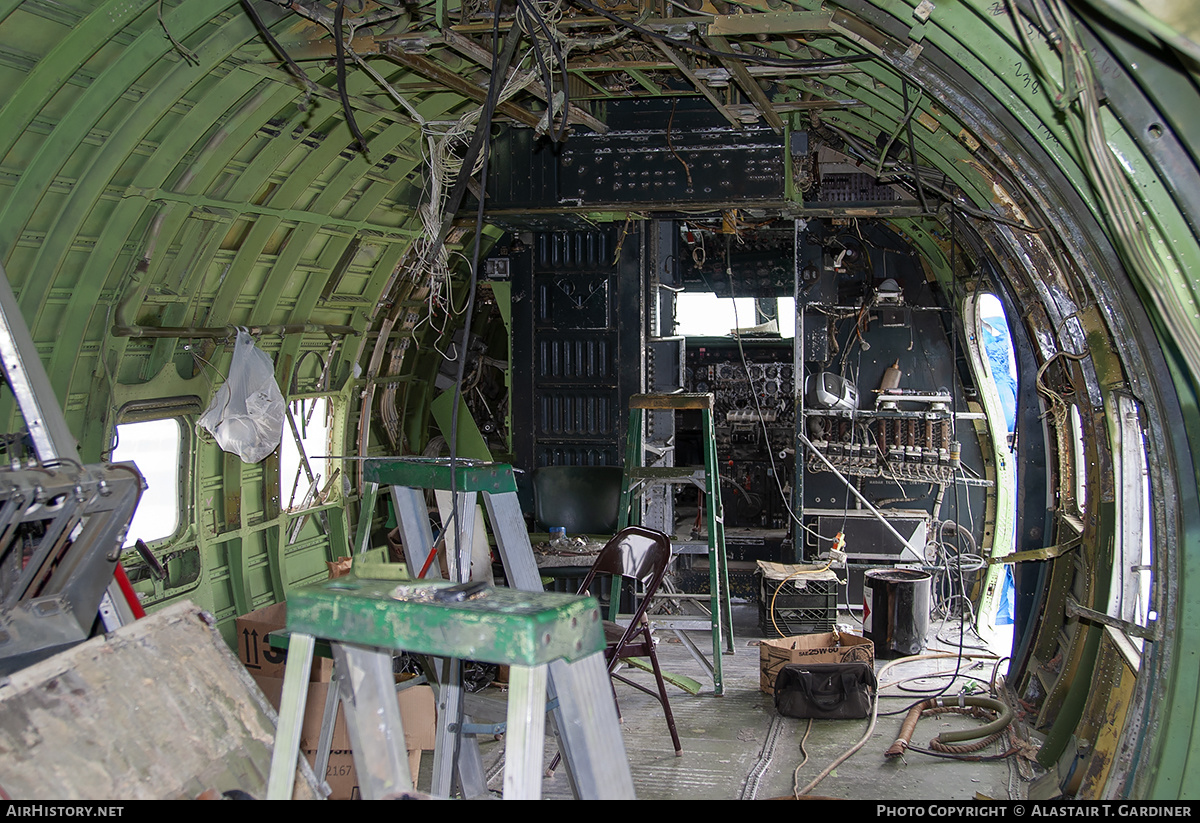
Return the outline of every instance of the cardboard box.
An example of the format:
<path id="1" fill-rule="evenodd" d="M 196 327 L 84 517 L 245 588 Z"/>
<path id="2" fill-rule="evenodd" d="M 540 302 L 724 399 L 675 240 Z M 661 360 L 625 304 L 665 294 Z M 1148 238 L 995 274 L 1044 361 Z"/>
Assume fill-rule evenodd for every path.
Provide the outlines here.
<path id="1" fill-rule="evenodd" d="M 280 603 L 258 609 L 237 618 L 235 623 L 238 645 L 238 656 L 243 665 L 252 675 L 278 678 L 283 679 L 287 652 L 270 647 L 268 636 L 271 632 L 286 628 L 287 603 Z M 332 672 L 332 660 L 314 656 L 309 679 L 313 681 L 328 682 Z"/>
<path id="2" fill-rule="evenodd" d="M 330 789 L 329 800 L 358 800 L 362 799 L 352 752 L 348 751 L 332 751 L 329 756 L 326 772 L 323 778 Z M 316 751 L 302 750 L 311 765 L 316 765 Z M 416 752 L 418 767 L 420 751 Z M 412 753 L 410 753 L 410 769 L 412 766 Z"/>
<path id="3" fill-rule="evenodd" d="M 351 751 L 332 751 L 329 757 L 324 780 L 330 789 L 329 800 L 362 800 L 362 795 Z M 408 752 L 410 772 L 415 777 L 419 773 L 421 750 Z M 302 751 L 311 765 L 316 763 L 316 751 Z"/>
<path id="4" fill-rule="evenodd" d="M 762 692 L 773 696 L 775 682 L 782 666 L 793 663 L 809 663 L 874 662 L 873 641 L 864 637 L 847 633 L 828 632 L 822 633 L 763 640 L 760 645 L 760 688 Z"/>
<path id="5" fill-rule="evenodd" d="M 436 704 L 431 686 L 422 684 L 403 689 L 397 693 L 397 697 L 411 772 L 415 781 L 420 769 L 421 751 L 433 751 L 436 737 Z M 337 716 L 334 725 L 330 756 L 325 778 L 331 789 L 330 799 L 360 799 L 358 781 L 354 766 L 351 745 L 342 707 L 339 703 Z M 311 682 L 309 686 L 301 729 L 300 747 L 311 763 L 315 763 L 326 698 L 332 685 L 328 682 Z M 283 679 L 256 675 L 254 679 L 270 703 L 278 709 L 283 686 Z"/>
<path id="6" fill-rule="evenodd" d="M 406 751 L 433 750 L 436 731 L 436 706 L 431 686 L 423 684 L 399 690 L 397 697 L 404 731 Z M 317 749 L 326 698 L 332 684 L 327 682 L 311 682 L 309 686 L 301 729 L 300 746 L 303 750 Z M 342 709 L 339 703 L 331 745 L 332 751 L 348 751 L 352 748 Z M 283 685 L 283 679 L 255 675 L 254 679 L 270 703 L 278 710 Z"/>

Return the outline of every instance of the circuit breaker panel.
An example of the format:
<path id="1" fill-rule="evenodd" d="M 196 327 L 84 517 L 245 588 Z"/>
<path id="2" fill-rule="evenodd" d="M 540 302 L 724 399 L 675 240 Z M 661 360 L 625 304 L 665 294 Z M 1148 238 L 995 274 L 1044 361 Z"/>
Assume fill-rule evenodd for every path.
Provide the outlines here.
<path id="1" fill-rule="evenodd" d="M 907 240 L 879 221 L 817 218 L 756 224 L 728 213 L 717 220 L 676 220 L 670 261 L 676 326 L 692 329 L 693 294 L 711 295 L 714 317 L 733 299 L 736 313 L 710 335 L 686 335 L 686 390 L 712 393 L 727 534 L 733 559 L 821 562 L 835 545 L 843 546 L 849 562 L 840 602 L 857 602 L 864 570 L 882 566 L 935 563 L 948 535 L 965 546 L 982 544 L 988 525 L 986 494 L 989 452 L 980 447 L 983 417 L 966 357 L 955 346 L 953 298 L 932 286 Z M 680 425 L 678 460 L 698 462 L 697 422 Z"/>
<path id="2" fill-rule="evenodd" d="M 899 564 L 937 565 L 951 533 L 955 552 L 981 545 L 988 521 L 984 490 L 990 483 L 980 437 L 984 417 L 966 358 L 955 344 L 953 299 L 928 283 L 913 251 L 895 232 L 871 221 L 814 221 L 798 232 L 797 313 L 796 352 L 802 371 L 797 393 L 797 504 L 803 527 L 795 531 L 797 556 L 809 560 L 827 556 L 831 547 L 842 546 L 849 560 L 849 585 L 842 596 L 854 604 L 865 570 Z"/>
<path id="3" fill-rule="evenodd" d="M 641 340 L 639 276 L 639 234 L 610 226 L 596 229 L 547 230 L 528 232 L 522 251 L 513 256 L 513 403 L 516 413 L 513 442 L 518 466 L 527 471 L 550 465 L 620 465 L 629 397 L 641 389 Z"/>

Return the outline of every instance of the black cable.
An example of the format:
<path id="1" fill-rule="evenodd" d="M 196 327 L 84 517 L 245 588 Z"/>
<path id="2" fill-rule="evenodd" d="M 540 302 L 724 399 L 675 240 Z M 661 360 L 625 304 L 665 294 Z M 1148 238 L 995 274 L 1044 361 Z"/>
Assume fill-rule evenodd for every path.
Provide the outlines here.
<path id="1" fill-rule="evenodd" d="M 299 104 L 300 111 L 305 111 L 307 107 L 307 102 L 311 97 L 312 91 L 316 90 L 317 86 L 290 56 L 274 37 L 257 12 L 250 0 L 242 0 L 242 5 L 272 51 L 284 61 L 290 71 L 305 87 L 305 102 Z"/>
<path id="2" fill-rule="evenodd" d="M 994 755 L 974 755 L 945 753 L 909 745 L 905 749 L 905 753 L 914 752 L 938 758 L 974 762 L 987 762 L 1003 760 L 1019 753 L 1015 750 L 1011 749 L 1003 753 Z"/>
<path id="3" fill-rule="evenodd" d="M 567 114 L 570 105 L 569 88 L 569 75 L 564 54 L 544 14 L 532 0 L 518 0 L 518 9 L 524 12 L 544 33 L 556 62 L 561 76 L 561 87 L 563 95 L 560 123 L 557 129 L 554 124 L 554 107 L 550 72 L 545 62 L 540 43 L 532 30 L 529 34 L 534 48 L 534 55 L 543 76 L 543 84 L 547 97 L 549 136 L 555 142 L 564 142 L 569 128 Z"/>
<path id="4" fill-rule="evenodd" d="M 534 30 L 534 25 L 541 29 L 549 41 L 554 44 L 553 36 L 542 14 L 527 0 L 518 0 L 518 14 L 523 12 L 530 27 L 529 34 L 532 45 L 532 51 L 542 77 L 542 83 L 545 90 L 547 101 L 547 112 L 548 132 L 554 142 L 560 142 L 563 135 L 554 129 L 554 112 L 551 74 L 540 42 Z"/>
<path id="5" fill-rule="evenodd" d="M 347 123 L 364 156 L 368 154 L 366 142 L 356 122 L 346 87 L 346 65 L 345 44 L 343 38 L 343 29 L 345 0 L 338 0 L 335 11 L 334 20 L 334 29 L 336 64 L 336 76 L 339 97 Z"/>
<path id="6" fill-rule="evenodd" d="M 497 105 L 502 83 L 495 80 L 507 76 L 507 70 L 520 38 L 520 28 L 514 25 L 507 35 L 502 53 L 498 51 L 499 35 L 499 19 L 496 15 L 493 22 L 493 52 L 492 77 L 480 119 L 476 126 L 455 186 L 446 202 L 446 213 L 441 231 L 432 246 L 432 254 L 436 253 L 448 233 L 472 175 L 476 157 L 482 157 L 481 186 L 486 189 L 488 163 L 490 154 L 490 125 Z M 457 443 L 458 415 L 465 375 L 465 360 L 473 320 L 484 212 L 486 197 L 481 195 L 478 202 L 472 258 L 469 275 L 468 301 L 464 321 L 464 332 L 457 367 L 451 415 L 451 431 L 447 439 L 450 450 L 449 465 L 452 500 L 456 500 L 457 488 Z M 457 550 L 461 553 L 461 525 L 458 520 L 458 505 L 453 502 L 450 523 L 455 526 Z"/>
<path id="7" fill-rule="evenodd" d="M 957 437 L 956 423 L 958 414 L 956 384 L 958 380 L 958 334 L 952 334 L 952 360 L 951 399 L 951 414 L 952 436 Z M 950 254 L 951 294 L 950 298 L 952 305 L 955 298 L 953 285 L 956 277 L 957 244 L 956 239 L 956 218 L 957 210 L 951 211 L 950 241 L 951 245 Z M 964 657 L 966 611 L 964 610 L 960 618 L 959 627 L 959 642 L 955 668 L 955 676 L 960 672 Z M 957 526 L 960 509 L 959 500 L 959 483 L 954 483 L 954 521 Z M 943 690 L 938 696 L 948 691 L 955 679 L 950 679 Z M 958 566 L 961 588 L 963 584 L 961 562 Z M 956 315 L 951 327 L 957 322 Z M 934 512 L 935 518 L 938 512 Z"/>
<path id="8" fill-rule="evenodd" d="M 929 212 L 920 175 L 918 160 L 915 149 L 915 143 L 912 125 L 912 117 L 908 117 L 906 123 L 907 139 L 912 173 L 916 183 L 916 190 L 923 214 Z M 904 110 L 909 111 L 908 82 L 906 78 L 902 77 L 902 90 Z"/>
<path id="9" fill-rule="evenodd" d="M 451 520 L 454 530 L 460 583 L 469 580 L 469 546 L 465 559 L 457 493 L 457 444 L 459 409 L 465 377 L 465 365 L 476 301 L 475 294 L 477 286 L 486 197 L 481 193 L 477 207 L 472 256 L 469 274 L 468 301 L 464 323 L 464 333 L 460 347 L 451 412 L 451 429 L 448 439 L 450 451 L 449 463 L 451 494 Z M 476 144 L 475 138 L 482 137 L 480 144 L 481 168 L 480 175 L 481 185 L 485 190 L 490 156 L 490 128 L 508 66 L 499 51 L 499 14 L 493 20 L 493 44 L 491 80 L 480 119 L 477 123 L 472 145 Z M 461 751 L 462 729 L 465 716 L 465 701 L 460 697 L 457 714 L 457 721 L 460 733 L 456 735 L 452 763 L 453 773 L 458 775 Z M 504 48 L 510 59 L 520 35 L 514 35 L 510 32 Z M 460 175 L 460 183 L 471 176 L 473 161 L 465 160 Z M 460 688 L 462 684 L 463 670 L 460 665 Z M 448 532 L 451 524 L 447 524 L 442 531 Z"/>

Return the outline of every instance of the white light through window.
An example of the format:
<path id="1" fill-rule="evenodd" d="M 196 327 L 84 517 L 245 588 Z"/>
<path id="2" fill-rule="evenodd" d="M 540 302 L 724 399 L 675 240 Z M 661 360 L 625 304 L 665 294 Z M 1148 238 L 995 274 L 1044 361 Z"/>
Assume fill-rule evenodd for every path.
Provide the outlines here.
<path id="1" fill-rule="evenodd" d="M 126 537 L 125 547 L 131 546 L 139 539 L 150 542 L 168 537 L 176 533 L 179 527 L 180 491 L 179 485 L 182 435 L 179 420 L 165 419 L 121 424 L 117 426 L 117 442 L 112 454 L 112 462 L 134 462 L 145 480 L 147 487 L 141 497 Z"/>
<path id="2" fill-rule="evenodd" d="M 684 292 L 676 295 L 675 324 L 675 334 L 683 336 L 711 337 L 730 336 L 733 329 L 739 328 L 745 329 L 756 325 L 755 299 L 750 297 L 723 298 L 711 293 Z M 793 297 L 777 298 L 778 316 L 778 330 L 782 338 L 795 337 L 795 301 Z"/>
<path id="3" fill-rule="evenodd" d="M 305 508 L 315 503 L 315 498 L 328 484 L 329 462 L 324 456 L 329 454 L 329 404 L 326 398 L 310 398 L 291 401 L 290 409 L 313 475 L 312 482 L 305 471 L 290 424 L 285 419 L 280 452 L 280 482 L 281 504 L 285 510 Z"/>

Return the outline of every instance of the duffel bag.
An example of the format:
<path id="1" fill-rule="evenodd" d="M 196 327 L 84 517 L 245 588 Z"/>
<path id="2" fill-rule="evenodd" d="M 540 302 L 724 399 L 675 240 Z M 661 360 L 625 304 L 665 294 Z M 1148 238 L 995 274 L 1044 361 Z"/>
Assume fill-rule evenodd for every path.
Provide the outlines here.
<path id="1" fill-rule="evenodd" d="M 864 662 L 793 664 L 784 665 L 777 676 L 774 695 L 776 709 L 781 715 L 798 718 L 840 719 L 863 718 L 870 714 L 877 684 L 873 666 Z"/>

